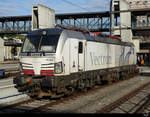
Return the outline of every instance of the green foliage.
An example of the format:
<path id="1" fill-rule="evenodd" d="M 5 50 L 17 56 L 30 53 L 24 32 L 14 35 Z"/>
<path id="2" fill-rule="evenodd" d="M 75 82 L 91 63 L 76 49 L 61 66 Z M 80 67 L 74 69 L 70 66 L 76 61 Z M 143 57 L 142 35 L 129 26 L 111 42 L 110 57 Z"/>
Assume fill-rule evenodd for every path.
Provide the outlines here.
<path id="1" fill-rule="evenodd" d="M 24 35 L 16 34 L 5 34 L 4 37 L 6 37 L 10 39 L 13 38 L 19 38 L 22 42 L 25 38 Z"/>

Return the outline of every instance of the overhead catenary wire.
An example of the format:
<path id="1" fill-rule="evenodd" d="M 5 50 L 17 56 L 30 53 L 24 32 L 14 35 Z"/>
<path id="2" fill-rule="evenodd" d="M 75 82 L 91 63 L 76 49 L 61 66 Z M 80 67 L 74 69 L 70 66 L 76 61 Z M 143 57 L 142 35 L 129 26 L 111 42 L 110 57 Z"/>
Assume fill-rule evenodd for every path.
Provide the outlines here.
<path id="1" fill-rule="evenodd" d="M 89 9 L 82 7 L 79 5 L 73 3 L 67 0 L 63 0 L 63 2 L 70 4 L 73 6 L 75 6 L 79 8 L 87 11 L 90 12 Z"/>
<path id="2" fill-rule="evenodd" d="M 73 3 L 67 0 L 61 0 L 64 2 L 68 4 L 72 4 L 70 5 L 75 6 L 86 11 L 90 12 L 92 10 L 89 10 L 89 8 L 82 7 L 79 5 Z M 98 6 L 101 8 L 105 7 L 107 6 Z M 109 1 L 107 4 L 111 1 L 110 0 L 106 0 Z M 95 7 L 94 5 L 93 7 Z"/>

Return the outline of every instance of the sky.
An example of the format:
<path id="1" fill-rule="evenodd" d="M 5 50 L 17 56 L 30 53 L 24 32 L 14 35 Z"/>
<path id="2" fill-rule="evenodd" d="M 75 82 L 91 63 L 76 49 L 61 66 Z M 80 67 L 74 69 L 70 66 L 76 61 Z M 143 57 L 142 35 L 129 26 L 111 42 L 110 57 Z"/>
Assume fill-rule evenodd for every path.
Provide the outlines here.
<path id="1" fill-rule="evenodd" d="M 89 12 L 95 12 L 108 11 L 109 9 L 110 0 L 0 0 L 0 17 L 3 16 L 18 16 L 31 15 L 32 11 L 32 5 L 37 6 L 37 4 L 41 4 L 53 9 L 54 9 L 56 14 L 71 13 Z"/>

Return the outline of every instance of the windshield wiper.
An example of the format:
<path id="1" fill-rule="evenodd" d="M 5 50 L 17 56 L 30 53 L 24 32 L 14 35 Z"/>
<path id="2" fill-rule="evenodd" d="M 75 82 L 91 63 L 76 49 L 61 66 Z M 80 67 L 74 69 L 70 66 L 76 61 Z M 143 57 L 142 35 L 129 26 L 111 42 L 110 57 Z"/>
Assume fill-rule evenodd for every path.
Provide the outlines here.
<path id="1" fill-rule="evenodd" d="M 41 43 L 43 38 L 41 37 L 43 36 L 41 36 L 39 44 L 38 51 L 40 50 Z"/>

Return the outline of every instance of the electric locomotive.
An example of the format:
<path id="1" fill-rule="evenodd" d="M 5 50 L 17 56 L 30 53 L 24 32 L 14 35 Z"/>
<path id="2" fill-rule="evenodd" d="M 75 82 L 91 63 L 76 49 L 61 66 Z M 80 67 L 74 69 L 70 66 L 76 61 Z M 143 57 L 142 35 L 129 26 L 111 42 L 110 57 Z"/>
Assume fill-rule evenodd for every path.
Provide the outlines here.
<path id="1" fill-rule="evenodd" d="M 75 90 L 81 90 L 87 88 L 92 87 L 97 84 L 101 84 L 105 82 L 111 82 L 119 80 L 124 79 L 130 75 L 134 75 L 136 72 L 136 54 L 135 49 L 133 44 L 129 42 L 123 42 L 120 40 L 112 38 L 112 36 L 98 35 L 94 35 L 86 32 L 80 31 L 71 30 L 60 28 L 49 28 L 45 29 L 41 29 L 32 31 L 28 33 L 22 47 L 20 54 L 20 68 L 21 74 L 14 78 L 14 82 L 19 91 L 28 91 L 31 96 L 35 96 L 40 98 L 44 96 L 57 97 L 68 95 L 72 94 Z"/>

